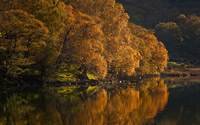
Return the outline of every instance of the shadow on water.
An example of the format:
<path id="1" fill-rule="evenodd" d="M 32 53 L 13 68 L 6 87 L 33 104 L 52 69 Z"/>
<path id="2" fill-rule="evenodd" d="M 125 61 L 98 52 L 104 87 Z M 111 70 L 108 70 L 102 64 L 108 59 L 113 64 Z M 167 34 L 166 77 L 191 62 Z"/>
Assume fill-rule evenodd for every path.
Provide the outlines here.
<path id="1" fill-rule="evenodd" d="M 156 124 L 161 125 L 199 125 L 200 123 L 200 106 L 199 108 L 200 102 L 200 78 L 198 77 L 191 77 L 191 78 L 186 80 L 186 78 L 184 81 L 180 79 L 176 80 L 174 79 L 171 81 L 168 80 L 169 84 L 168 83 L 169 97 L 168 103 L 166 106 L 164 110 L 155 117 Z M 171 84 L 174 83 L 174 85 Z"/>
<path id="2" fill-rule="evenodd" d="M 133 84 L 126 85 L 120 86 L 116 86 L 114 90 L 113 87 L 87 86 L 65 86 L 57 87 L 33 88 L 24 88 L 18 92 L 19 89 L 4 90 L 0 91 L 0 124 L 2 125 L 6 124 L 13 125 L 11 124 L 22 125 L 32 124 L 43 125 L 83 125 L 120 124 L 151 124 L 155 124 L 154 118 L 158 112 L 162 111 L 167 103 L 169 94 L 168 91 L 167 86 L 164 82 L 159 80 L 160 79 L 153 78 L 139 85 Z"/>

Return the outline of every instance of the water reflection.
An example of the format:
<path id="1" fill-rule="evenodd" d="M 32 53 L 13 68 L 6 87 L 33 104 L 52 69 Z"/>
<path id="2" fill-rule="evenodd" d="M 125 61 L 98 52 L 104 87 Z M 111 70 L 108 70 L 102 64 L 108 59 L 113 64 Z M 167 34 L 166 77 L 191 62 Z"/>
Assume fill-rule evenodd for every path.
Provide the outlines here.
<path id="1" fill-rule="evenodd" d="M 166 125 L 199 125 L 200 123 L 200 81 L 199 82 L 193 83 L 187 83 L 191 85 L 189 85 L 180 87 L 179 85 L 177 88 L 169 89 L 170 93 L 168 103 L 164 111 L 155 117 L 157 124 Z"/>
<path id="2" fill-rule="evenodd" d="M 62 87 L 51 87 L 43 89 L 30 90 L 27 88 L 22 91 L 18 92 L 2 91 L 0 93 L 0 124 L 6 124 L 13 125 L 11 124 L 22 125 L 30 124 L 39 125 L 91 125 L 114 124 L 133 124 L 154 123 L 154 118 L 158 112 L 162 111 L 167 103 L 169 94 L 168 91 L 167 86 L 164 82 L 157 79 L 152 79 L 138 86 L 129 85 L 125 86 L 119 86 L 114 89 L 109 89 L 97 87 L 89 88 L 87 86 L 83 87 L 74 86 Z"/>

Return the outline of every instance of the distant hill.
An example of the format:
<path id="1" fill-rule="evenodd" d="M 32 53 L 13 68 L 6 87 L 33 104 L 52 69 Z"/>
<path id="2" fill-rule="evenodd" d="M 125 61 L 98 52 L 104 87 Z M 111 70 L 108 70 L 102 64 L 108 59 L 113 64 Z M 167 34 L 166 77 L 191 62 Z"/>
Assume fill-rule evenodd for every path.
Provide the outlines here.
<path id="1" fill-rule="evenodd" d="M 200 14 L 200 0 L 115 0 L 120 3 L 121 3 L 124 7 L 126 11 L 129 15 L 130 17 L 130 21 L 142 26 L 146 28 L 154 28 L 156 24 L 157 24 L 160 22 L 164 22 L 175 21 L 177 16 L 181 14 L 190 15 L 195 15 L 199 16 Z"/>
<path id="2" fill-rule="evenodd" d="M 180 7 L 193 7 L 200 6 L 200 0 L 161 0 L 161 2 L 164 2 L 170 4 L 171 6 Z M 138 3 L 136 0 L 115 0 L 118 2 L 122 3 L 124 5 L 135 6 L 136 5 L 137 7 Z"/>

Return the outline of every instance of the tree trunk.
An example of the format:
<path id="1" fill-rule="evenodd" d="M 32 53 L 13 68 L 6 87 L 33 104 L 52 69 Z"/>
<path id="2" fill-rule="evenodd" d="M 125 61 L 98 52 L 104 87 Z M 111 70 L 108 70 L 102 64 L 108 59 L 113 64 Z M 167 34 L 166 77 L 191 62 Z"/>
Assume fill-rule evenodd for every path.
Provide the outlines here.
<path id="1" fill-rule="evenodd" d="M 56 64 L 60 64 L 62 61 L 62 53 L 64 53 L 66 48 L 67 43 L 68 39 L 69 41 L 68 36 L 72 28 L 71 26 L 67 32 L 66 32 L 62 46 L 61 52 L 57 59 Z"/>

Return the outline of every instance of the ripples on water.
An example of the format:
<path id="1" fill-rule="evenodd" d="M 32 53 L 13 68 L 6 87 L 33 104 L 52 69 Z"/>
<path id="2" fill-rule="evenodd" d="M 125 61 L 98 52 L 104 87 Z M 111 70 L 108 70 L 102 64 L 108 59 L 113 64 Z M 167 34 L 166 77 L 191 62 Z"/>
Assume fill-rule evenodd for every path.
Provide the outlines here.
<path id="1" fill-rule="evenodd" d="M 72 86 L 52 87 L 40 88 L 32 87 L 19 89 L 13 88 L 0 91 L 0 125 L 8 124 L 25 125 L 29 124 L 32 125 L 86 125 L 120 124 L 118 125 L 127 124 L 133 125 L 142 124 L 180 124 L 187 120 L 191 123 L 200 123 L 200 108 L 198 108 L 200 103 L 200 91 L 199 86 L 195 87 L 190 86 L 189 88 L 185 87 L 179 88 L 168 89 L 167 84 L 157 78 L 153 78 L 137 85 L 132 83 L 128 85 L 107 87 L 91 86 Z"/>

